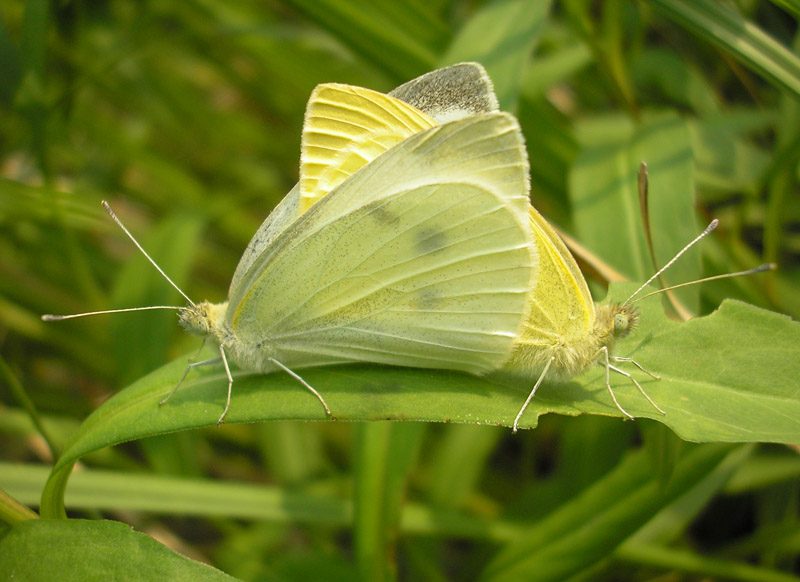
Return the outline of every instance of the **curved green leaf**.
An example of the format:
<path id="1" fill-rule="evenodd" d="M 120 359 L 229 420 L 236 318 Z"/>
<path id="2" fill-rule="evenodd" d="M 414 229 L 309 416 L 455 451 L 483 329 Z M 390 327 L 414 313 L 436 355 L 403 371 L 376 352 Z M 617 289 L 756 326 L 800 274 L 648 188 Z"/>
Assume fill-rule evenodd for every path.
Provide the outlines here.
<path id="1" fill-rule="evenodd" d="M 618 345 L 617 354 L 630 356 L 661 377 L 659 382 L 637 373 L 650 396 L 667 412 L 663 417 L 648 404 L 630 383 L 616 376 L 612 379 L 618 400 L 635 416 L 659 420 L 685 439 L 700 442 L 800 442 L 800 402 L 796 394 L 796 378 L 800 376 L 800 360 L 795 356 L 800 340 L 800 325 L 787 317 L 734 301 L 726 301 L 716 313 L 681 324 L 667 319 L 656 301 L 643 301 L 640 327 Z M 510 425 L 533 381 L 499 373 L 487 379 L 445 371 L 354 365 L 301 370 L 305 380 L 322 392 L 338 421 L 390 420 Z M 183 357 L 142 378 L 107 401 L 85 421 L 56 464 L 42 496 L 42 516 L 63 516 L 63 494 L 71 467 L 81 456 L 100 448 L 153 435 L 214 425 L 225 400 L 224 372 L 215 368 L 192 372 L 185 383 L 164 407 L 158 404 L 180 378 L 186 362 Z M 282 419 L 326 420 L 318 401 L 286 374 L 259 375 L 236 372 L 233 402 L 226 422 L 243 423 Z M 604 372 L 599 366 L 569 383 L 544 385 L 523 418 L 521 427 L 536 427 L 538 416 L 544 413 L 621 415 L 611 403 L 603 381 Z M 612 289 L 614 298 L 625 297 L 633 287 L 623 284 Z"/>

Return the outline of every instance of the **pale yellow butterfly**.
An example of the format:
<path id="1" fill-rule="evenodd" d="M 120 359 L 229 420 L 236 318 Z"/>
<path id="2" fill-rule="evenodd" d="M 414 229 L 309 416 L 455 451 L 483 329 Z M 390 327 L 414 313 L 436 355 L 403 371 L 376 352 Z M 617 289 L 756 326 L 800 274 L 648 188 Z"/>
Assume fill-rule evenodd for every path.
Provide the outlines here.
<path id="1" fill-rule="evenodd" d="M 332 190 L 320 199 L 301 183 L 262 225 L 247 248 L 234 275 L 227 302 L 219 304 L 204 302 L 177 309 L 184 328 L 214 339 L 228 377 L 228 394 L 220 423 L 228 412 L 233 381 L 228 364 L 228 357 L 243 369 L 264 372 L 284 370 L 305 384 L 330 411 L 321 396 L 292 370 L 299 368 L 349 362 L 374 362 L 394 365 L 451 369 L 480 374 L 499 368 L 507 358 L 527 312 L 527 297 L 534 266 L 531 232 L 526 223 L 528 208 L 528 165 L 521 134 L 515 118 L 507 114 L 491 112 L 456 119 L 416 133 L 384 152 L 368 153 L 361 168 L 347 169 L 347 158 L 336 158 L 300 173 Z M 363 111 L 349 99 L 343 99 L 338 110 Z M 312 206 L 303 214 L 303 191 Z M 344 167 L 348 170 L 328 175 L 327 171 Z"/>
<path id="2" fill-rule="evenodd" d="M 393 99 L 375 91 L 358 87 L 338 84 L 323 84 L 314 89 L 307 106 L 301 146 L 300 199 L 299 213 L 304 213 L 315 203 L 365 165 L 386 151 L 413 135 L 438 124 L 429 116 L 397 99 Z"/>
<path id="3" fill-rule="evenodd" d="M 479 64 L 466 63 L 430 73 L 387 95 L 361 88 L 334 84 L 318 86 L 310 100 L 304 127 L 299 202 L 295 203 L 297 213 L 302 213 L 348 177 L 392 147 L 417 133 L 448 119 L 480 115 L 498 107 L 488 76 Z M 595 306 L 583 275 L 566 247 L 553 229 L 535 209 L 526 205 L 536 261 L 528 297 L 528 315 L 502 368 L 537 380 L 513 423 L 515 432 L 522 414 L 545 378 L 556 381 L 570 379 L 604 358 L 605 367 L 628 377 L 657 410 L 662 411 L 643 390 L 637 380 L 610 362 L 633 360 L 609 356 L 614 340 L 627 334 L 635 325 L 638 315 L 634 307 L 605 305 Z M 631 416 L 617 401 L 607 377 L 606 385 L 613 402 L 624 415 Z M 430 109 L 433 116 L 391 95 L 409 96 L 414 105 Z M 458 84 L 458 78 L 470 77 L 469 90 Z M 423 91 L 416 91 L 426 81 L 438 84 Z M 460 96 L 480 96 L 468 98 L 468 106 Z M 444 90 L 442 79 L 447 79 L 450 83 Z"/>
<path id="4" fill-rule="evenodd" d="M 633 418 L 618 402 L 609 380 L 609 371 L 614 371 L 628 377 L 648 401 L 663 415 L 663 410 L 651 399 L 633 376 L 617 367 L 612 362 L 629 361 L 656 379 L 633 360 L 610 355 L 615 341 L 627 335 L 636 325 L 639 315 L 635 307 L 624 304 L 595 304 L 592 299 L 586 281 L 573 257 L 556 232 L 536 210 L 530 209 L 530 222 L 537 252 L 537 273 L 529 295 L 530 313 L 515 344 L 511 358 L 503 368 L 537 380 L 513 423 L 513 431 L 517 430 L 522 415 L 545 378 L 556 381 L 570 380 L 598 362 L 605 366 L 607 390 L 615 406 L 625 417 Z"/>
<path id="5" fill-rule="evenodd" d="M 648 371 L 631 358 L 613 355 L 615 340 L 625 337 L 635 328 L 639 318 L 638 308 L 631 304 L 649 296 L 682 287 L 716 279 L 744 276 L 774 269 L 775 264 L 764 264 L 748 270 L 709 277 L 668 287 L 640 295 L 644 290 L 687 251 L 716 228 L 720 222 L 715 219 L 697 236 L 687 244 L 622 303 L 594 303 L 585 280 L 575 260 L 555 231 L 535 209 L 531 209 L 530 220 L 537 251 L 537 274 L 529 294 L 530 312 L 505 369 L 529 378 L 537 378 L 525 402 L 517 414 L 512 425 L 515 433 L 524 412 L 545 378 L 557 381 L 567 380 L 586 371 L 593 365 L 599 363 L 605 368 L 605 386 L 615 407 L 628 419 L 634 418 L 617 400 L 610 382 L 610 371 L 621 374 L 631 381 L 644 398 L 661 414 L 666 413 L 647 393 L 635 377 L 614 364 L 628 362 L 655 380 L 658 376 Z"/>

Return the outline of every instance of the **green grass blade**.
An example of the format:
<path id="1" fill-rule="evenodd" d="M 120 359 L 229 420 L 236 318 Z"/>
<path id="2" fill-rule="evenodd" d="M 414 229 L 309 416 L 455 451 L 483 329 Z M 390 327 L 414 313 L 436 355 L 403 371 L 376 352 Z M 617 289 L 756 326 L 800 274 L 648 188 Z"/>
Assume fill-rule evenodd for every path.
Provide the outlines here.
<path id="1" fill-rule="evenodd" d="M 436 61 L 436 51 L 447 39 L 447 30 L 442 21 L 426 10 L 416 1 L 399 3 L 383 0 L 376 2 L 340 2 L 336 0 L 288 0 L 289 3 L 332 33 L 337 39 L 394 76 L 399 81 L 408 79 L 426 70 L 431 69 Z"/>
<path id="2" fill-rule="evenodd" d="M 727 4 L 711 0 L 654 0 L 652 4 L 660 12 L 691 31 L 703 40 L 716 45 L 777 86 L 793 93 L 796 97 L 800 97 L 800 58 L 765 32 L 754 23 L 747 20 Z"/>
<path id="3" fill-rule="evenodd" d="M 683 457 L 667 486 L 663 488 L 653 471 L 649 460 L 644 453 L 633 454 L 610 473 L 558 510 L 552 513 L 500 553 L 484 572 L 483 579 L 498 582 L 508 580 L 564 580 L 604 559 L 624 540 L 650 519 L 653 515 L 693 487 L 720 463 L 730 451 L 729 447 L 708 445 L 695 449 Z"/>

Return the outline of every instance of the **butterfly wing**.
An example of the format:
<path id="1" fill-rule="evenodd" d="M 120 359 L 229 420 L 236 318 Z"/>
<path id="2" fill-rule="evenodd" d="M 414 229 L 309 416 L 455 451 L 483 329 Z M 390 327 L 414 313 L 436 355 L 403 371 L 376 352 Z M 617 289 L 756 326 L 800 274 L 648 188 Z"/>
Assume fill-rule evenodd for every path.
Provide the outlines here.
<path id="1" fill-rule="evenodd" d="M 530 223 L 538 258 L 537 265 L 537 274 L 529 295 L 530 314 L 523 330 L 524 342 L 535 349 L 538 346 L 551 346 L 566 338 L 585 338 L 594 327 L 595 313 L 594 305 L 586 281 L 573 257 L 557 233 L 535 209 L 530 208 Z"/>
<path id="2" fill-rule="evenodd" d="M 423 113 L 402 101 L 368 89 L 340 84 L 324 84 L 315 88 L 308 102 L 303 130 L 301 150 L 300 180 L 263 222 L 245 249 L 232 279 L 231 290 L 239 284 L 241 278 L 263 250 L 284 230 L 316 202 L 363 166 L 409 136 L 437 124 Z"/>
<path id="3" fill-rule="evenodd" d="M 528 197 L 527 162 L 521 134 L 513 116 L 497 113 L 463 119 L 424 131 L 406 140 L 357 172 L 290 226 L 260 255 L 230 294 L 227 321 L 237 340 L 240 365 L 257 368 L 267 351 L 291 368 L 359 360 L 399 365 L 456 369 L 477 372 L 494 369 L 504 362 L 526 313 L 526 297 L 532 273 L 531 233 L 527 223 Z"/>
<path id="4" fill-rule="evenodd" d="M 299 216 L 300 192 L 299 184 L 297 184 L 270 213 L 250 240 L 242 255 L 232 278 L 229 290 L 229 295 L 234 288 L 240 286 L 242 278 L 263 251 Z"/>
<path id="5" fill-rule="evenodd" d="M 472 62 L 467 62 L 454 65 L 430 72 L 408 82 L 391 91 L 389 95 L 403 101 L 427 114 L 440 124 L 473 115 L 497 111 L 499 106 L 491 80 L 482 65 Z"/>
<path id="6" fill-rule="evenodd" d="M 300 212 L 304 213 L 316 202 L 361 168 L 389 149 L 412 135 L 436 125 L 434 120 L 419 110 L 398 99 L 364 88 L 339 84 L 323 84 L 315 88 L 308 102 L 302 136 L 300 183 Z"/>
<path id="7" fill-rule="evenodd" d="M 359 169 L 354 164 L 359 161 L 364 165 L 403 139 L 421 130 L 446 121 L 497 110 L 498 106 L 491 82 L 483 67 L 476 63 L 462 63 L 427 73 L 398 87 L 387 96 L 370 90 L 335 84 L 321 85 L 310 97 L 303 130 L 300 181 L 286 196 L 260 226 L 244 251 L 232 279 L 231 289 L 239 285 L 241 278 L 264 249 L 317 200 L 342 181 L 332 180 L 324 190 L 316 189 L 311 185 L 320 175 L 345 177 Z M 337 143 L 347 154 L 342 156 L 333 148 L 334 136 L 325 134 L 325 128 L 335 128 L 339 139 Z M 349 166 L 346 172 L 339 171 L 337 165 L 345 161 Z M 382 134 L 381 139 L 369 139 L 372 131 Z M 306 160 L 322 166 L 313 167 Z M 323 98 L 324 104 L 316 101 Z"/>

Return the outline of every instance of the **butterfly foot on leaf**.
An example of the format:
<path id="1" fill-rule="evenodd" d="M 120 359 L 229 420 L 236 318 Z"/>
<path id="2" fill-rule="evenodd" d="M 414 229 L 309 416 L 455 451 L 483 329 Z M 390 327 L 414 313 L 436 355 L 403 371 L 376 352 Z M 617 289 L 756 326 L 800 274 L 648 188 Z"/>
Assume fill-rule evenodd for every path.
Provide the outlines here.
<path id="1" fill-rule="evenodd" d="M 612 396 L 614 403 L 616 407 L 623 415 L 623 421 L 630 421 L 635 420 L 635 417 L 625 410 L 617 401 L 612 392 Z"/>
<path id="2" fill-rule="evenodd" d="M 636 367 L 637 369 L 646 374 L 655 380 L 660 380 L 661 377 L 645 368 L 634 359 L 630 357 L 616 356 L 612 356 L 611 360 L 616 363 L 629 363 Z"/>
<path id="3" fill-rule="evenodd" d="M 623 414 L 628 419 L 633 419 L 633 416 L 626 412 L 617 401 L 609 382 L 608 375 L 609 370 L 622 375 L 629 379 L 635 386 L 640 393 L 660 415 L 666 414 L 647 393 L 636 378 L 627 372 L 609 363 L 606 364 L 607 373 L 606 378 L 607 388 L 616 406 Z M 647 374 L 657 381 L 661 378 L 648 371 L 631 358 L 621 357 L 615 357 L 614 362 L 627 362 L 631 363 L 643 372 Z"/>

